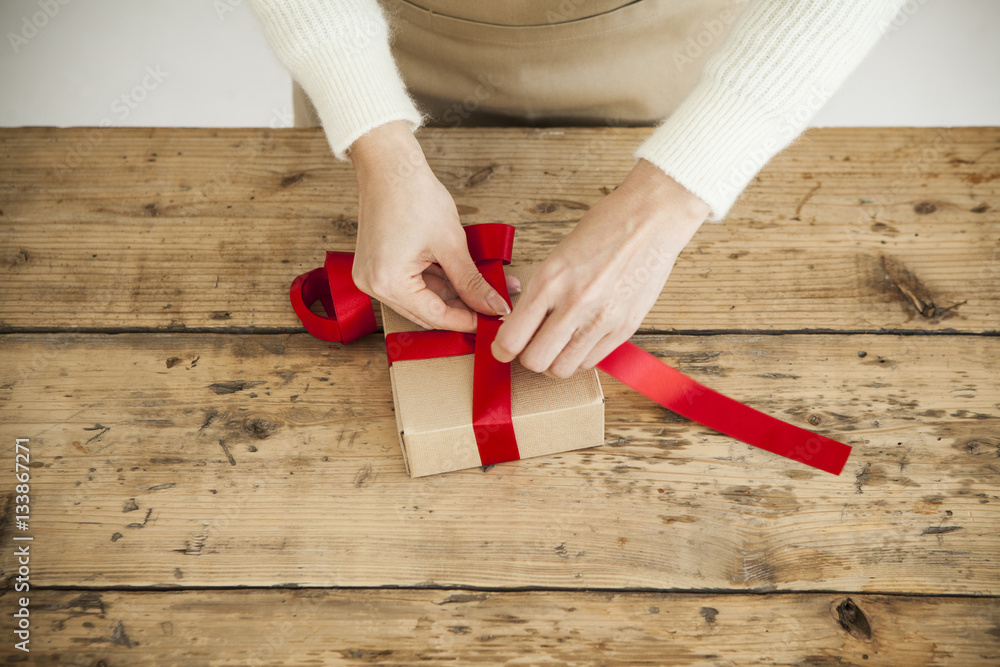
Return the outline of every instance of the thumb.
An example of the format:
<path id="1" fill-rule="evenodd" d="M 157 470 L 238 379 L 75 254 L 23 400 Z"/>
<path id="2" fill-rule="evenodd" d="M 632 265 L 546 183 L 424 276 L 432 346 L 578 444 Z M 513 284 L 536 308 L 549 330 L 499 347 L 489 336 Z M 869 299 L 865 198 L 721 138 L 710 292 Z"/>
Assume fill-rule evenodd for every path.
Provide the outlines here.
<path id="1" fill-rule="evenodd" d="M 476 266 L 468 252 L 467 248 L 463 246 L 439 258 L 439 263 L 461 299 L 470 307 L 485 314 L 505 315 L 510 314 L 510 310 L 505 300 L 486 280 Z"/>

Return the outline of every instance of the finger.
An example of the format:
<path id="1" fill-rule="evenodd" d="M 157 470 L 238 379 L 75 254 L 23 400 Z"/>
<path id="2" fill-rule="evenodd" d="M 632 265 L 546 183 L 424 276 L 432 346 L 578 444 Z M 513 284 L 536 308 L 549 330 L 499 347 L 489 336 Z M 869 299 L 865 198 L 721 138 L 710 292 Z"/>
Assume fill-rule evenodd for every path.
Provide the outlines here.
<path id="1" fill-rule="evenodd" d="M 576 328 L 569 341 L 557 356 L 548 369 L 551 374 L 558 378 L 567 378 L 577 371 L 594 348 L 605 336 L 607 332 L 597 326 L 585 326 Z"/>
<path id="2" fill-rule="evenodd" d="M 616 331 L 605 335 L 591 350 L 584 359 L 581 365 L 582 368 L 589 369 L 594 367 L 618 347 L 630 338 L 625 333 Z"/>
<path id="3" fill-rule="evenodd" d="M 425 273 L 423 277 L 424 282 L 428 289 L 437 294 L 443 301 L 448 302 L 459 298 L 458 294 L 451 283 L 445 279 L 433 274 Z"/>
<path id="4" fill-rule="evenodd" d="M 443 269 L 437 264 L 431 263 L 424 269 L 424 273 L 434 275 L 442 279 L 447 281 L 447 275 Z"/>
<path id="5" fill-rule="evenodd" d="M 401 315 L 427 329 L 450 329 L 469 332 L 475 330 L 475 314 L 471 312 L 459 301 L 453 301 L 463 307 L 449 306 L 440 296 L 427 286 L 424 273 L 418 273 L 408 278 L 391 282 L 397 289 L 389 290 L 377 296 Z M 429 275 L 432 283 L 441 279 Z"/>
<path id="6" fill-rule="evenodd" d="M 450 281 L 448 281 L 442 271 L 440 275 L 437 272 L 425 271 L 423 278 L 426 286 L 439 295 L 444 301 L 449 302 L 461 297 Z M 509 294 L 518 294 L 521 290 L 521 283 L 516 277 L 508 275 L 506 278 L 506 283 Z"/>
<path id="7" fill-rule="evenodd" d="M 512 314 L 505 317 L 503 323 L 498 330 L 491 348 L 494 358 L 502 362 L 509 362 L 519 356 L 532 338 L 547 316 L 549 308 L 547 303 L 543 297 L 532 291 L 530 287 L 524 293 Z"/>
<path id="8" fill-rule="evenodd" d="M 517 294 L 521 292 L 522 288 L 521 281 L 513 275 L 507 274 L 505 276 L 507 288 L 509 294 Z M 425 274 L 430 274 L 442 279 L 446 282 L 450 283 L 444 270 L 439 265 L 431 263 L 424 271 Z"/>
<path id="9" fill-rule="evenodd" d="M 506 315 L 510 313 L 510 309 L 502 296 L 488 283 L 471 258 L 466 246 L 457 246 L 439 258 L 439 262 L 446 273 L 448 278 L 464 302 L 476 310 L 485 314 Z"/>
<path id="10" fill-rule="evenodd" d="M 423 321 L 430 325 L 424 328 L 451 330 L 465 332 L 475 332 L 477 323 L 476 313 L 464 308 L 450 306 L 429 288 L 425 287 L 407 295 L 405 307 Z"/>
<path id="11" fill-rule="evenodd" d="M 524 367 L 535 372 L 544 372 L 549 370 L 556 358 L 570 342 L 577 328 L 568 316 L 549 314 L 522 351 L 518 354 L 518 358 Z"/>
<path id="12" fill-rule="evenodd" d="M 426 329 L 432 329 L 433 327 L 429 323 L 425 322 L 420 318 L 401 305 L 388 299 L 380 299 L 384 304 L 388 306 L 399 315 L 416 324 Z"/>

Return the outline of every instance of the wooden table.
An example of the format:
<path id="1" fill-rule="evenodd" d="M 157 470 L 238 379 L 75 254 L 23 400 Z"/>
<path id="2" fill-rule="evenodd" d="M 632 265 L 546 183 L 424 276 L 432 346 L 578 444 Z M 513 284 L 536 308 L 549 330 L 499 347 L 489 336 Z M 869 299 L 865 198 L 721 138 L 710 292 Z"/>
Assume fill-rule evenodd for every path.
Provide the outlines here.
<path id="1" fill-rule="evenodd" d="M 999 664 L 1000 649 L 1000 128 L 811 130 L 764 170 L 723 225 L 706 224 L 687 248 L 635 342 L 710 386 L 774 415 L 850 443 L 855 450 L 842 476 L 827 475 L 737 442 L 667 412 L 602 374 L 608 436 L 604 447 L 414 480 L 403 472 L 380 336 L 342 347 L 306 336 L 286 300 L 291 278 L 321 263 L 325 249 L 353 250 L 358 217 L 353 173 L 332 158 L 319 130 L 0 129 L 0 415 L 4 474 L 0 561 L 5 581 L 0 656 L 22 660 L 12 635 L 18 570 L 13 537 L 30 535 L 30 656 L 36 664 L 106 665 L 389 664 Z M 420 132 L 431 165 L 455 197 L 464 222 L 513 222 L 519 261 L 540 260 L 631 167 L 630 151 L 650 130 L 605 128 L 553 130 L 467 129 Z M 15 527 L 14 438 L 31 438 L 30 531 Z"/>

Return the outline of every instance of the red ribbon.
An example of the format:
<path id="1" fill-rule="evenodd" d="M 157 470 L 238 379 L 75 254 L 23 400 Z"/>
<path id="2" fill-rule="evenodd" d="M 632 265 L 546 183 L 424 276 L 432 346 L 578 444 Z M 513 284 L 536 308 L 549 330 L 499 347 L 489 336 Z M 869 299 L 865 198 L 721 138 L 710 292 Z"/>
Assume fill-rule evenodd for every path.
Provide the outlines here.
<path id="1" fill-rule="evenodd" d="M 630 342 L 624 342 L 596 366 L 667 409 L 754 446 L 836 475 L 841 472 L 852 449 L 847 445 L 774 418 L 696 382 Z M 419 331 L 386 335 L 388 362 L 474 353 L 473 426 L 483 465 L 520 459 L 511 419 L 510 365 L 497 361 L 489 350 L 500 324 L 499 317 L 479 314 L 476 335 L 450 331 Z M 327 252 L 325 266 L 297 277 L 291 285 L 291 300 L 296 313 L 309 333 L 323 340 L 347 343 L 377 329 L 370 299 L 354 285 L 351 276 L 353 253 Z M 502 266 L 510 261 L 515 227 L 501 223 L 465 226 L 471 256 L 491 286 L 509 302 Z M 307 304 L 320 300 L 328 317 L 312 313 Z"/>
<path id="2" fill-rule="evenodd" d="M 357 288 L 352 279 L 353 253 L 327 251 L 324 266 L 294 278 L 291 288 L 291 302 L 296 314 L 309 333 L 322 340 L 348 343 L 376 330 L 377 326 L 369 296 Z M 336 313 L 336 316 L 323 317 L 311 312 L 307 304 L 314 304 L 317 300 L 321 301 L 326 314 Z"/>

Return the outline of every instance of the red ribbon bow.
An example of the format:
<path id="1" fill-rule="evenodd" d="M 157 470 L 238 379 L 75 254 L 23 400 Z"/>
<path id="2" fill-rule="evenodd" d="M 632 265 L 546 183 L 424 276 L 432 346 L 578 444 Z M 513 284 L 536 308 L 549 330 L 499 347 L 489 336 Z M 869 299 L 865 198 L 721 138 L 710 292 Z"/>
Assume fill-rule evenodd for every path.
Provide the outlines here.
<path id="1" fill-rule="evenodd" d="M 836 475 L 841 472 L 852 449 L 847 445 L 771 417 L 694 381 L 630 342 L 623 343 L 596 366 L 667 409 L 746 443 Z M 386 335 L 388 362 L 474 353 L 473 423 L 481 460 L 484 465 L 520 459 L 511 419 L 510 365 L 496 360 L 489 349 L 500 326 L 499 317 L 479 313 L 476 335 L 450 331 L 421 331 Z M 319 339 L 348 343 L 377 329 L 370 298 L 356 287 L 351 278 L 353 253 L 327 251 L 325 266 L 294 278 L 290 293 L 293 308 L 308 332 Z M 502 266 L 510 262 L 515 227 L 503 224 L 479 224 L 464 227 L 473 260 L 490 285 L 509 302 Z M 314 314 L 307 305 L 320 301 L 328 317 Z"/>

